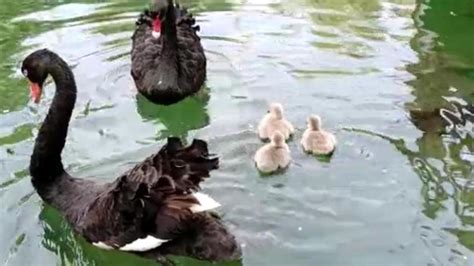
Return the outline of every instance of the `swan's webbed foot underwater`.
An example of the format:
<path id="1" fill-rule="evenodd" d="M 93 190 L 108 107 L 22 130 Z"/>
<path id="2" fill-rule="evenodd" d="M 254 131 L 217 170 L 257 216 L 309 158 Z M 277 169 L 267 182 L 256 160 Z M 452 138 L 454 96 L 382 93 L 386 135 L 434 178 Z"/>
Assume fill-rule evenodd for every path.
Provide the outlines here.
<path id="1" fill-rule="evenodd" d="M 136 25 L 139 26 L 145 24 L 151 27 L 153 22 L 152 16 L 150 10 L 146 9 L 139 15 L 139 17 L 136 22 Z"/>

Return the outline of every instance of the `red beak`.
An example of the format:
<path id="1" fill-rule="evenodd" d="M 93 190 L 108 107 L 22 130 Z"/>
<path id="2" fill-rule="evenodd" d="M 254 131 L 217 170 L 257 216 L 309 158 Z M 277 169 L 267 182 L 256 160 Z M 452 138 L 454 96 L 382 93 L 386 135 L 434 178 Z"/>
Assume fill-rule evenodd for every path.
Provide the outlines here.
<path id="1" fill-rule="evenodd" d="M 153 31 L 156 32 L 160 32 L 161 30 L 161 22 L 159 18 L 157 17 L 156 17 L 153 22 Z"/>
<path id="2" fill-rule="evenodd" d="M 34 102 L 35 103 L 39 103 L 41 98 L 42 90 L 38 83 L 34 83 L 30 81 L 30 90 L 31 96 Z"/>

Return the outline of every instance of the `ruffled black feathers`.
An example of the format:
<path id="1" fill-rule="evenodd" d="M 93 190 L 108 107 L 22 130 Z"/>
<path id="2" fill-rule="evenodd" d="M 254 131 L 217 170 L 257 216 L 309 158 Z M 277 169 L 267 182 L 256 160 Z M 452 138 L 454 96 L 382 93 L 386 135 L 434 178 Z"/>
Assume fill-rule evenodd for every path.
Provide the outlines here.
<path id="1" fill-rule="evenodd" d="M 150 157 L 119 178 L 115 182 L 110 184 L 109 188 L 101 194 L 88 210 L 87 217 L 97 217 L 85 226 L 80 228 L 81 233 L 92 242 L 102 242 L 112 247 L 119 248 L 133 241 L 129 238 L 142 238 L 150 234 L 157 238 L 171 240 L 177 237 L 185 224 L 185 220 L 191 218 L 193 214 L 191 207 L 200 203 L 194 196 L 193 192 L 200 190 L 200 184 L 205 178 L 209 177 L 210 171 L 218 168 L 218 159 L 209 157 L 206 141 L 194 140 L 193 144 L 188 147 L 184 147 L 179 139 L 171 138 L 165 146 L 156 154 Z M 104 231 L 98 234 L 97 229 L 101 227 Z"/>
<path id="2" fill-rule="evenodd" d="M 203 85 L 206 77 L 206 59 L 200 39 L 196 32 L 200 29 L 195 24 L 195 19 L 185 10 L 178 6 L 174 7 L 171 3 L 168 7 L 166 19 L 162 23 L 162 30 L 160 38 L 153 37 L 152 32 L 152 22 L 153 20 L 151 12 L 145 11 L 140 17 L 137 22 L 137 27 L 132 38 L 133 42 L 132 47 L 132 69 L 131 73 L 139 92 L 151 101 L 158 104 L 169 105 L 180 101 L 187 97 L 192 95 L 199 91 Z"/>

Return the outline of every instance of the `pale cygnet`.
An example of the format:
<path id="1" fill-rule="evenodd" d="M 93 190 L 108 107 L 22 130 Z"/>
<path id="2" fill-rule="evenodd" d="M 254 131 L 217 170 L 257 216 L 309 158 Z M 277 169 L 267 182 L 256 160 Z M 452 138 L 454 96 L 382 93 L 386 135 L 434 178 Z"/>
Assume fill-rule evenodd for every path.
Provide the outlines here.
<path id="1" fill-rule="evenodd" d="M 258 150 L 255 155 L 254 159 L 257 167 L 261 172 L 266 173 L 271 173 L 284 168 L 288 167 L 291 160 L 291 157 L 289 148 L 285 141 L 284 136 L 281 132 L 277 131 L 271 136 L 271 142 L 265 145 Z"/>
<path id="2" fill-rule="evenodd" d="M 283 106 L 279 103 L 272 103 L 270 106 L 269 111 L 262 119 L 258 126 L 258 132 L 259 138 L 266 140 L 270 138 L 276 131 L 280 131 L 283 135 L 286 141 L 294 132 L 294 128 L 292 124 L 284 118 L 283 113 Z"/>
<path id="3" fill-rule="evenodd" d="M 318 155 L 328 155 L 332 153 L 335 149 L 336 143 L 336 139 L 334 135 L 322 129 L 321 124 L 321 119 L 318 115 L 313 115 L 308 118 L 308 127 L 305 131 L 302 138 L 301 143 L 305 152 L 306 152 Z"/>

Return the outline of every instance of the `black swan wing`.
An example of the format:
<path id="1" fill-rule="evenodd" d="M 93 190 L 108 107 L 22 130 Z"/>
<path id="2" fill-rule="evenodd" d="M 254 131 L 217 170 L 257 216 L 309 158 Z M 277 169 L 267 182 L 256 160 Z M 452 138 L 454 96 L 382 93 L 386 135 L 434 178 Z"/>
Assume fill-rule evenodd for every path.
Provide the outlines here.
<path id="1" fill-rule="evenodd" d="M 131 73 L 133 77 L 138 88 L 141 88 L 145 75 L 147 71 L 157 69 L 156 60 L 160 58 L 162 44 L 160 40 L 152 36 L 152 27 L 144 22 L 137 26 L 132 38 L 132 53 L 131 51 L 132 62 Z"/>
<path id="2" fill-rule="evenodd" d="M 196 93 L 202 86 L 206 77 L 206 59 L 203 47 L 202 48 L 201 40 L 197 33 L 199 26 L 195 25 L 195 20 L 190 13 L 187 13 L 184 9 L 183 13 L 177 22 L 178 36 L 178 59 L 180 80 L 178 80 L 180 88 L 184 90 L 188 90 L 192 93 Z"/>
<path id="3" fill-rule="evenodd" d="M 201 182 L 209 176 L 210 171 L 218 168 L 218 159 L 209 155 L 206 142 L 201 140 L 194 140 L 190 146 L 184 147 L 179 139 L 170 138 L 165 146 L 156 154 L 151 156 L 115 181 L 97 199 L 89 208 L 83 223 L 79 224 L 78 231 L 96 246 L 106 249 L 116 249 L 127 251 L 143 252 L 154 249 L 165 243 L 174 239 L 184 230 L 189 220 L 195 213 L 204 212 L 221 206 L 209 196 L 199 192 Z"/>

